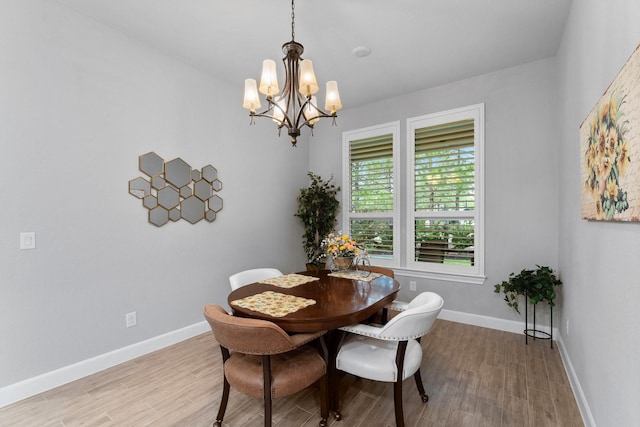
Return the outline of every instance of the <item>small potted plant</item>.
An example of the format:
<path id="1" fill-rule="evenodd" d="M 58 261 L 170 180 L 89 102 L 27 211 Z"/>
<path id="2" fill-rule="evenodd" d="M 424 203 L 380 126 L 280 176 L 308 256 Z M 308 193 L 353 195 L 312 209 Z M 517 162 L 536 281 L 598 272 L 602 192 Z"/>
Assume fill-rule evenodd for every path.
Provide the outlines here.
<path id="1" fill-rule="evenodd" d="M 536 270 L 523 269 L 519 274 L 511 273 L 508 280 L 496 285 L 494 292 L 498 293 L 503 292 L 505 295 L 504 299 L 509 307 L 513 308 L 519 314 L 518 298 L 521 294 L 527 297 L 530 304 L 534 305 L 542 301 L 546 301 L 551 308 L 555 305 L 554 301 L 556 297 L 555 286 L 563 284 L 555 275 L 552 269 L 548 267 L 536 265 Z"/>
<path id="2" fill-rule="evenodd" d="M 331 183 L 333 176 L 327 181 L 309 171 L 308 176 L 311 182 L 309 186 L 301 189 L 297 199 L 298 207 L 295 215 L 301 219 L 304 225 L 303 245 L 307 258 L 307 268 L 311 270 L 323 268 L 325 254 L 322 248 L 322 239 L 333 231 L 336 224 L 336 216 L 339 206 L 339 202 L 335 194 L 341 189 Z"/>

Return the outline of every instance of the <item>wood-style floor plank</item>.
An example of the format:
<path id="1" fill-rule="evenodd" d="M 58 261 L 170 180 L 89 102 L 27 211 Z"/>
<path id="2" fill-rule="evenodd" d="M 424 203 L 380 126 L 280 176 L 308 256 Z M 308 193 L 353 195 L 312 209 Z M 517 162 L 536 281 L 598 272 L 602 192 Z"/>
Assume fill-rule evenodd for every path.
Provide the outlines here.
<path id="1" fill-rule="evenodd" d="M 579 427 L 584 426 L 558 351 L 550 348 L 548 341 L 530 339 L 526 346 L 523 335 L 438 320 L 430 333 L 422 339 L 424 354 L 421 373 L 430 400 L 425 404 L 420 400 L 412 377 L 402 384 L 406 426 L 462 427 Z M 210 426 L 217 413 L 222 387 L 222 362 L 219 348 L 212 334 L 207 333 L 0 409 L 0 425 L 23 427 L 118 426 Z M 341 422 L 330 417 L 329 427 L 382 427 L 395 425 L 392 384 L 370 381 L 344 374 L 340 381 Z M 318 388 L 311 387 L 294 395 L 274 401 L 273 418 L 275 427 L 316 427 L 320 419 Z M 223 425 L 227 427 L 263 426 L 263 401 L 248 397 L 232 389 Z"/>

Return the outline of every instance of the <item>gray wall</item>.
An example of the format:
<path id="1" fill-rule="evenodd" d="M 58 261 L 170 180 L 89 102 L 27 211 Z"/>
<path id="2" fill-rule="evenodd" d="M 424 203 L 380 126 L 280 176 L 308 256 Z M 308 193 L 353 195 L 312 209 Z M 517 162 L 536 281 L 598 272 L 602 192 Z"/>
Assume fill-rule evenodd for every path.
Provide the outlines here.
<path id="1" fill-rule="evenodd" d="M 600 426 L 640 426 L 640 329 L 638 325 L 637 305 L 640 300 L 640 224 L 587 222 L 580 219 L 580 176 L 579 127 L 640 42 L 640 2 L 633 0 L 574 0 L 558 58 L 559 68 L 559 109 L 560 127 L 557 140 L 560 145 L 558 164 L 559 178 L 560 263 L 564 282 L 561 322 L 562 338 L 589 406 L 593 424 Z M 569 334 L 565 329 L 569 319 Z"/>
<path id="2" fill-rule="evenodd" d="M 513 320 L 521 319 L 502 302 L 502 295 L 495 294 L 493 285 L 507 278 L 510 272 L 533 267 L 537 264 L 557 267 L 557 190 L 556 161 L 558 149 L 555 86 L 555 59 L 547 59 L 365 106 L 346 110 L 338 120 L 355 129 L 396 120 L 401 120 L 401 142 L 405 146 L 407 118 L 485 102 L 485 212 L 486 282 L 481 285 L 438 281 L 412 277 L 400 277 L 403 283 L 402 298 L 409 299 L 418 292 L 428 290 L 440 293 L 445 301 L 445 309 L 473 314 Z M 317 139 L 323 141 L 311 145 L 310 168 L 326 176 L 335 175 L 337 179 L 341 179 L 341 130 L 333 127 L 333 135 L 323 131 Z M 409 291 L 408 280 L 417 281 L 417 292 Z"/>
<path id="3" fill-rule="evenodd" d="M 303 139 L 298 149 L 291 149 L 287 137 L 278 139 L 276 129 L 268 123 L 250 127 L 248 116 L 241 106 L 242 81 L 223 83 L 51 1 L 29 0 L 3 0 L 0 20 L 0 227 L 0 388 L 203 320 L 201 308 L 207 302 L 226 303 L 229 275 L 244 268 L 270 265 L 289 272 L 305 268 L 301 241 L 302 227 L 293 215 L 298 189 L 306 184 L 308 145 Z M 158 228 L 148 223 L 141 201 L 128 194 L 128 180 L 140 176 L 137 156 L 153 150 L 167 160 L 180 157 L 196 168 L 210 163 L 219 169 L 224 207 L 215 222 L 192 225 L 183 220 Z M 19 232 L 36 231 L 37 250 L 19 250 Z M 125 313 L 137 311 L 137 327 L 125 329 Z M 229 108 L 230 98 L 239 101 Z"/>

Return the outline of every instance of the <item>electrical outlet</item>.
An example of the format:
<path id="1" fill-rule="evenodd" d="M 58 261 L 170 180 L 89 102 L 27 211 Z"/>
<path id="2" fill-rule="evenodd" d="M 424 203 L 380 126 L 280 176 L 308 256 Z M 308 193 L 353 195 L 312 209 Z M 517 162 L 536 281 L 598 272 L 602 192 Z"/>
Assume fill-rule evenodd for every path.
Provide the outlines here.
<path id="1" fill-rule="evenodd" d="M 414 281 L 410 281 L 409 284 L 410 291 L 416 291 L 416 282 Z"/>
<path id="2" fill-rule="evenodd" d="M 126 313 L 126 327 L 129 328 L 135 326 L 137 323 L 137 319 L 136 312 Z"/>

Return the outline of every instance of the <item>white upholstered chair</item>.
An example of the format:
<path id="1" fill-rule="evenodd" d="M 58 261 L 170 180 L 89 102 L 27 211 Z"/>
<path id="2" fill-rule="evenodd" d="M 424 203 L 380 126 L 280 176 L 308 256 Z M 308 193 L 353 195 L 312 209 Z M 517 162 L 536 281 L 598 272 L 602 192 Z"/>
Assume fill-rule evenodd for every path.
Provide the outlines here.
<path id="1" fill-rule="evenodd" d="M 232 291 L 248 284 L 271 278 L 282 276 L 283 274 L 280 270 L 273 268 L 257 268 L 239 272 L 230 276 L 229 280 Z"/>
<path id="2" fill-rule="evenodd" d="M 425 392 L 420 373 L 420 367 L 423 355 L 420 338 L 429 332 L 444 304 L 443 299 L 437 294 L 424 291 L 404 306 L 404 310 L 383 326 L 375 326 L 363 324 L 354 324 L 340 329 L 348 333 L 337 354 L 336 363 L 337 369 L 359 377 L 377 381 L 394 382 L 394 399 L 396 423 L 398 427 L 404 427 L 402 400 L 402 381 L 413 375 L 420 395 L 424 403 L 429 399 Z"/>

